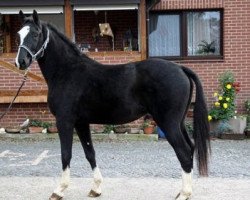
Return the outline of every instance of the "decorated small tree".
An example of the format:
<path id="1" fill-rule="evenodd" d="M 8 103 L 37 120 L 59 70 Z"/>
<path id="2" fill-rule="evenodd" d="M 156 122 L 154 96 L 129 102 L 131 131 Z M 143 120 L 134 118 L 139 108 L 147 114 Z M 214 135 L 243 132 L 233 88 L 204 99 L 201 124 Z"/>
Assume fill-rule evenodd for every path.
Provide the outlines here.
<path id="1" fill-rule="evenodd" d="M 214 95 L 215 100 L 214 104 L 212 108 L 209 112 L 208 119 L 209 121 L 214 120 L 228 120 L 234 117 L 235 115 L 235 103 L 236 95 L 240 90 L 240 84 L 239 82 L 235 82 L 234 74 L 230 71 L 226 71 L 226 72 L 220 75 L 219 80 L 220 86 L 219 84 L 218 92 L 215 92 Z"/>
<path id="2" fill-rule="evenodd" d="M 211 133 L 216 135 L 220 135 L 224 133 L 242 133 L 244 129 L 246 119 L 244 118 L 237 118 L 236 115 L 236 102 L 235 104 L 237 94 L 240 90 L 240 83 L 235 81 L 234 75 L 231 71 L 227 71 L 219 76 L 219 86 L 218 91 L 214 93 L 214 95 L 215 101 L 213 106 L 209 112 L 208 119 L 210 121 L 214 121 L 217 123 L 210 123 Z"/>

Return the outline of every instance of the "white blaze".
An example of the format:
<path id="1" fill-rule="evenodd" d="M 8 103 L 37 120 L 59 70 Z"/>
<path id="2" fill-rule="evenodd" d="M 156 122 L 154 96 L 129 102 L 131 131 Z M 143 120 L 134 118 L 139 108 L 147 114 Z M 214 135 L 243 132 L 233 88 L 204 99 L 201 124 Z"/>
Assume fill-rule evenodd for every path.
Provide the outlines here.
<path id="1" fill-rule="evenodd" d="M 24 26 L 18 33 L 20 37 L 20 44 L 18 45 L 22 45 L 26 36 L 27 36 L 30 30 L 30 26 Z M 18 68 L 20 67 L 20 65 L 18 61 L 19 53 L 20 53 L 20 49 L 19 47 L 18 51 L 15 61 Z"/>

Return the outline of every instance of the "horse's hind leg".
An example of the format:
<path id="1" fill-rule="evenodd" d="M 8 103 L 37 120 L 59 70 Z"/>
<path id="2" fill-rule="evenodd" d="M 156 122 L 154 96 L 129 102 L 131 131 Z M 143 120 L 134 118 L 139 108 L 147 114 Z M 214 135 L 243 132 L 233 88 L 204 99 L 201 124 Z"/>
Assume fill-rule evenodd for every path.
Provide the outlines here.
<path id="1" fill-rule="evenodd" d="M 93 197 L 97 197 L 101 195 L 101 184 L 103 181 L 103 179 L 100 171 L 97 165 L 96 166 L 95 151 L 93 145 L 89 128 L 89 124 L 83 124 L 80 122 L 76 124 L 76 130 L 79 137 L 85 153 L 86 158 L 89 162 L 93 171 L 94 175 L 94 181 L 93 186 L 88 196 Z"/>
<path id="2" fill-rule="evenodd" d="M 61 180 L 58 186 L 54 191 L 50 198 L 50 200 L 58 200 L 62 199 L 64 195 L 63 192 L 68 188 L 70 180 L 70 161 L 72 156 L 72 152 L 73 132 L 73 124 L 65 119 L 57 119 L 57 127 L 59 132 L 59 136 L 61 145 L 61 152 L 62 168 L 63 170 Z"/>
<path id="3" fill-rule="evenodd" d="M 172 147 L 173 147 L 178 159 L 180 162 L 182 169 L 182 188 L 180 192 L 177 196 L 176 199 L 181 200 L 186 200 L 190 198 L 192 193 L 192 179 L 193 157 L 193 150 L 189 143 L 189 142 L 186 141 L 185 137 L 182 132 L 181 121 L 180 123 L 177 117 L 176 119 L 173 115 L 169 115 L 169 117 L 165 117 L 165 122 L 157 122 L 161 129 L 166 133 L 166 137 Z"/>

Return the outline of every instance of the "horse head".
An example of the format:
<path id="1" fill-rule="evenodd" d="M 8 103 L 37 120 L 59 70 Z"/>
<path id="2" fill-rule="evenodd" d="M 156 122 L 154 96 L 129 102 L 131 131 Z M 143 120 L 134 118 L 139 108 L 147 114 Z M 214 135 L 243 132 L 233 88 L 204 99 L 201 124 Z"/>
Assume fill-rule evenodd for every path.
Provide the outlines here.
<path id="1" fill-rule="evenodd" d="M 18 48 L 18 52 L 16 58 L 15 64 L 19 69 L 24 70 L 28 68 L 34 60 L 37 60 L 42 57 L 49 41 L 49 30 L 44 30 L 40 21 L 37 13 L 34 9 L 32 16 L 30 17 L 26 17 L 20 9 L 19 16 L 22 23 L 22 26 L 18 33 L 20 41 Z"/>

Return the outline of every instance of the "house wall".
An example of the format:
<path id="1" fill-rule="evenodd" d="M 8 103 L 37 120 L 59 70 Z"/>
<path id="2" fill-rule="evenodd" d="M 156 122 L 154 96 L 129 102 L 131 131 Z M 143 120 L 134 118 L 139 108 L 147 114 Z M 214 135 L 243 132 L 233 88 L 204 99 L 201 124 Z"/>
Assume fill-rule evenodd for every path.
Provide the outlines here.
<path id="1" fill-rule="evenodd" d="M 206 97 L 209 107 L 211 106 L 214 101 L 213 96 L 213 92 L 218 88 L 218 75 L 228 70 L 233 71 L 237 81 L 241 83 L 241 90 L 237 95 L 237 108 L 238 112 L 245 112 L 244 103 L 247 99 L 250 100 L 250 27 L 250 0 L 175 0 L 161 0 L 161 2 L 154 7 L 154 10 L 184 10 L 220 8 L 224 11 L 223 29 L 224 55 L 224 59 L 218 60 L 201 60 L 179 61 L 176 62 L 189 67 L 197 73 L 202 81 L 204 88 Z"/>

